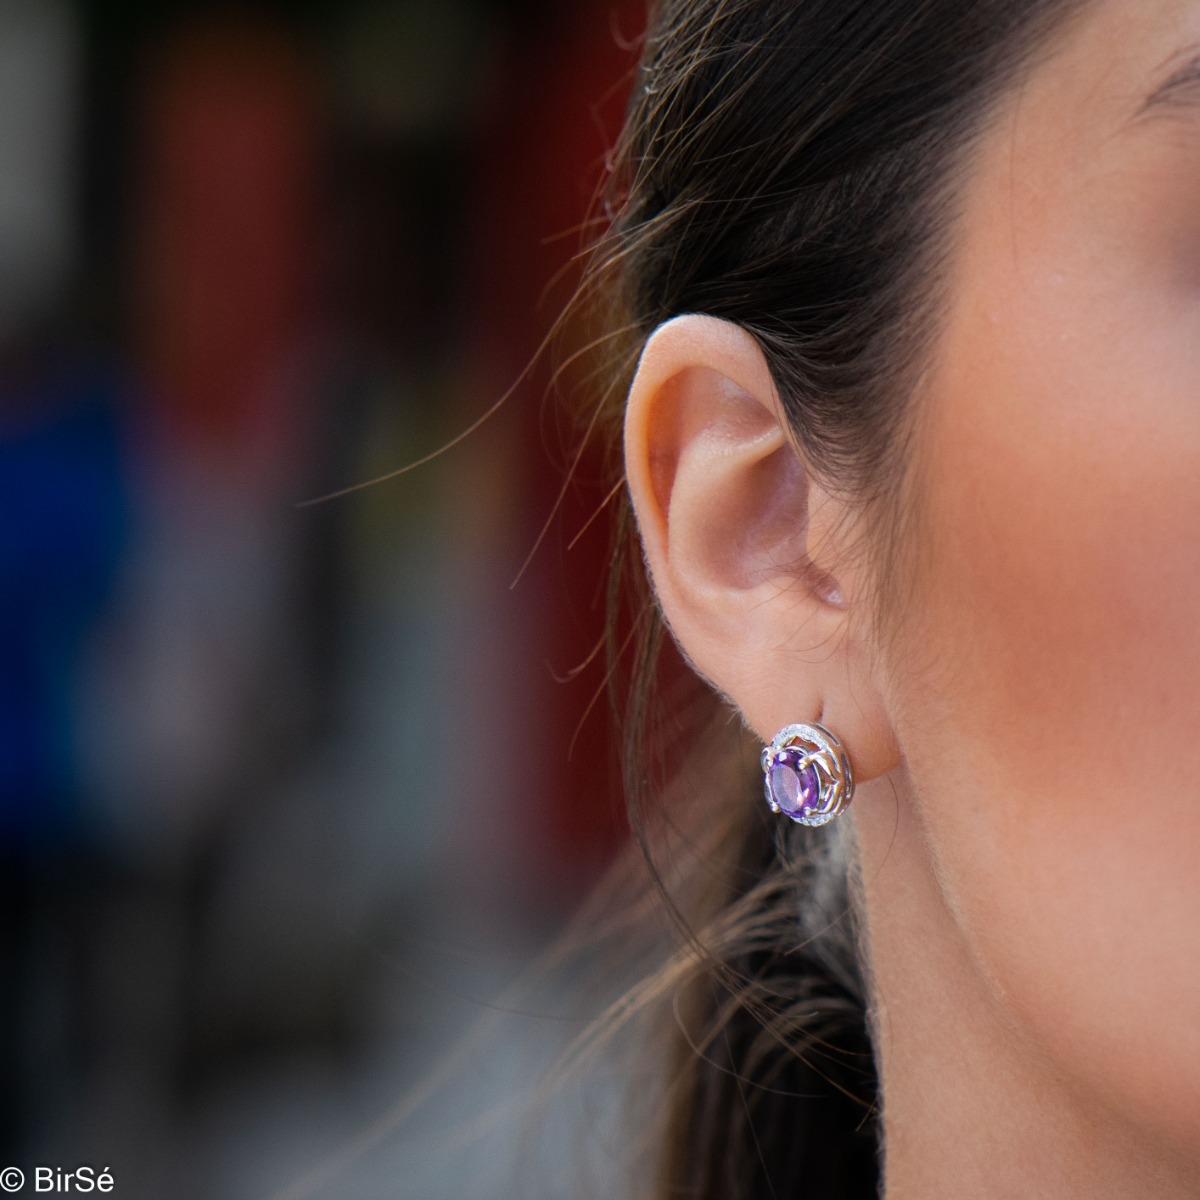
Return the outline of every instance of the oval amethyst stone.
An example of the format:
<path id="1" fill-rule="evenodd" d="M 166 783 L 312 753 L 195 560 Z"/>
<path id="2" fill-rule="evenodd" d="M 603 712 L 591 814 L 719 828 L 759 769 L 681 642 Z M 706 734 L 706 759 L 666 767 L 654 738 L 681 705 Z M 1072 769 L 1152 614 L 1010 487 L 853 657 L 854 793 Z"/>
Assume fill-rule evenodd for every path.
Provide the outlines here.
<path id="1" fill-rule="evenodd" d="M 768 798 L 780 811 L 793 819 L 798 820 L 819 803 L 819 783 L 816 768 L 810 764 L 802 765 L 805 755 L 804 751 L 795 747 L 785 747 L 777 752 L 767 772 L 766 783 Z"/>

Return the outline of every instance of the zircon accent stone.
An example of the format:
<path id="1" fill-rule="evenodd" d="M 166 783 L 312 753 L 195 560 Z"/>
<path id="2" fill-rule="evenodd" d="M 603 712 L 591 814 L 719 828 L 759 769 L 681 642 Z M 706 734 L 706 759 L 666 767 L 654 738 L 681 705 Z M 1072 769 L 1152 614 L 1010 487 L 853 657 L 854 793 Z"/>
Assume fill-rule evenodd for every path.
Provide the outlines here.
<path id="1" fill-rule="evenodd" d="M 812 764 L 804 761 L 808 756 L 802 749 L 795 747 L 784 747 L 776 751 L 766 774 L 766 788 L 768 801 L 781 812 L 795 820 L 801 819 L 819 803 L 819 781 L 816 769 Z"/>

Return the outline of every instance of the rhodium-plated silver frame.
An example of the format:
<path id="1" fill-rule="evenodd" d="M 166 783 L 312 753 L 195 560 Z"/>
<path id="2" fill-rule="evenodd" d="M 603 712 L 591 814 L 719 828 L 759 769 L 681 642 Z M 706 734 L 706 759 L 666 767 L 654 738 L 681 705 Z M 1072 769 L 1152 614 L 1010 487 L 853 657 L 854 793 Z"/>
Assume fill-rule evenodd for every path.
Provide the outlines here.
<path id="1" fill-rule="evenodd" d="M 812 827 L 823 826 L 833 819 L 850 804 L 854 790 L 853 775 L 849 759 L 841 742 L 834 733 L 819 723 L 788 725 L 781 729 L 762 752 L 761 761 L 764 773 L 764 787 L 768 805 L 776 813 L 782 812 L 771 796 L 768 777 L 771 767 L 779 753 L 786 747 L 799 747 L 805 752 L 798 769 L 812 765 L 817 773 L 818 785 L 818 802 L 798 816 L 787 815 L 792 821 Z"/>

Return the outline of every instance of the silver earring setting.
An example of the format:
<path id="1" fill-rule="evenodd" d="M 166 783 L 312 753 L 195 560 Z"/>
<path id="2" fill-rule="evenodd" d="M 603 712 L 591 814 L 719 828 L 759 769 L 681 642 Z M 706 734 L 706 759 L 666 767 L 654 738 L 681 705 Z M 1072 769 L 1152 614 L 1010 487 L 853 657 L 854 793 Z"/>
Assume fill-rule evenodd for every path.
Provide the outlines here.
<path id="1" fill-rule="evenodd" d="M 854 785 L 850 761 L 842 744 L 835 734 L 820 724 L 791 724 L 780 730 L 761 754 L 766 799 L 772 811 L 784 814 L 797 823 L 815 827 L 825 825 L 845 809 L 853 797 Z"/>

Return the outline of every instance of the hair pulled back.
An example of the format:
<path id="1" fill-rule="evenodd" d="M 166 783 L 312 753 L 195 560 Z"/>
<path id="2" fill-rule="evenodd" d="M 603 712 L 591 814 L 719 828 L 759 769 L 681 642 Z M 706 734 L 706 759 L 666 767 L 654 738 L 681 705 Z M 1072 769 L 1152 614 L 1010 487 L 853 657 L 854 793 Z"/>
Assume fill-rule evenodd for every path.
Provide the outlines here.
<path id="1" fill-rule="evenodd" d="M 701 313 L 736 322 L 758 339 L 808 468 L 869 513 L 869 552 L 879 581 L 875 627 L 887 626 L 887 586 L 909 512 L 902 500 L 914 390 L 936 326 L 954 228 L 955 186 L 995 100 L 1080 0 L 663 0 L 654 10 L 610 178 L 609 230 L 598 247 L 591 276 L 614 305 L 613 335 L 622 341 L 625 379 L 651 330 L 676 314 Z M 689 801 L 689 821 L 722 825 L 731 866 L 684 890 L 662 884 L 693 955 L 684 1001 L 676 1004 L 679 1048 L 668 1096 L 670 1133 L 657 1194 L 691 1200 L 786 1200 L 875 1196 L 879 1186 L 879 1106 L 864 971 L 854 920 L 855 855 L 842 824 L 816 831 L 766 822 L 752 746 L 729 787 Z M 614 606 L 633 575 L 645 601 L 623 708 L 626 785 L 632 823 L 643 839 L 655 800 L 648 763 L 661 730 L 650 718 L 664 627 L 645 585 L 639 556 L 626 545 L 612 577 Z M 609 649 L 614 673 L 625 641 L 613 633 Z M 621 525 L 631 540 L 628 505 Z"/>

